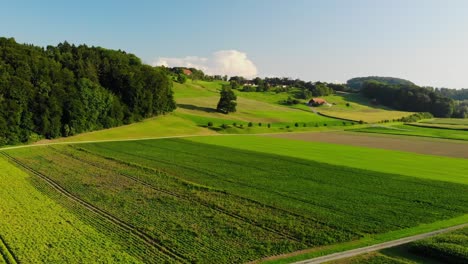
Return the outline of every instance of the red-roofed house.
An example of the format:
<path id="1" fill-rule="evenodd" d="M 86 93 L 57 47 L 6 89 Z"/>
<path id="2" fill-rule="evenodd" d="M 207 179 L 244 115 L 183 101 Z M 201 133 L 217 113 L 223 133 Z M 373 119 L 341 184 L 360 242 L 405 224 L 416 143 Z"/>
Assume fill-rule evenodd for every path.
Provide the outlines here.
<path id="1" fill-rule="evenodd" d="M 188 69 L 183 69 L 183 73 L 188 76 L 192 74 L 192 71 Z"/>
<path id="2" fill-rule="evenodd" d="M 310 99 L 310 100 L 308 104 L 311 106 L 319 106 L 327 103 L 326 100 L 325 100 L 321 98 L 314 98 Z"/>

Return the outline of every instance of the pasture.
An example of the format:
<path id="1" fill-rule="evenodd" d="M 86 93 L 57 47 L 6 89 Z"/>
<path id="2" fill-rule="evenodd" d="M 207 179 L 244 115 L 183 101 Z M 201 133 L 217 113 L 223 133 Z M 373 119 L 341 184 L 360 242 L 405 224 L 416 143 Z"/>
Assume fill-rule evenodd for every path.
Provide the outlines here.
<path id="1" fill-rule="evenodd" d="M 463 125 L 468 126 L 468 119 L 452 118 L 436 118 L 432 119 L 422 120 L 420 121 L 421 123 L 436 124 L 457 125 Z"/>
<path id="2" fill-rule="evenodd" d="M 386 134 L 399 135 L 403 135 L 423 137 L 439 138 L 443 139 L 464 140 L 468 140 L 468 131 L 463 130 L 459 130 L 440 128 L 426 127 L 410 125 L 392 125 L 390 126 L 378 126 L 362 128 L 355 129 L 351 130 L 356 132 L 375 133 Z"/>
<path id="3" fill-rule="evenodd" d="M 329 116 L 357 121 L 361 120 L 368 123 L 373 123 L 385 120 L 394 120 L 411 115 L 413 112 L 397 111 L 381 106 L 371 104 L 368 99 L 358 94 L 338 93 L 337 94 L 323 97 L 328 103 L 333 104 L 329 106 L 324 105 L 317 108 L 319 112 Z M 346 106 L 348 102 L 349 106 Z"/>
<path id="4" fill-rule="evenodd" d="M 99 143 L 26 148 L 5 151 L 11 162 L 30 172 L 30 177 L 43 184 L 57 187 L 44 189 L 44 194 L 63 206 L 74 216 L 104 234 L 109 230 L 122 230 L 111 240 L 120 246 L 126 240 L 134 242 L 124 252 L 138 260 L 142 260 L 141 252 L 148 254 L 156 261 L 195 262 L 205 260 L 215 263 L 244 262 L 299 250 L 355 241 L 377 235 L 395 232 L 466 215 L 468 211 L 467 187 L 463 184 L 405 176 L 397 173 L 390 174 L 361 168 L 354 168 L 294 157 L 287 152 L 273 151 L 281 141 L 287 141 L 294 147 L 296 141 L 263 137 L 235 136 L 218 137 L 245 146 L 248 139 L 268 142 L 272 146 L 267 153 L 194 142 L 212 138 L 173 139 Z M 107 221 L 94 223 L 92 214 Z"/>

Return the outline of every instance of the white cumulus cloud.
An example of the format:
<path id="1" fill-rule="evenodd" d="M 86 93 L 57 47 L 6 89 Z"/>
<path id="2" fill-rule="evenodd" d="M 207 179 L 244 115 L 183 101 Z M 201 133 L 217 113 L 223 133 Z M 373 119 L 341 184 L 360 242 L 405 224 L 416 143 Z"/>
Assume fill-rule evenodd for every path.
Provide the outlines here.
<path id="1" fill-rule="evenodd" d="M 217 75 L 240 76 L 251 78 L 256 76 L 258 72 L 254 63 L 248 58 L 246 53 L 235 50 L 221 50 L 214 53 L 208 58 L 193 56 L 189 56 L 182 58 L 168 58 L 162 57 L 157 59 L 153 64 L 154 66 L 179 67 L 191 67 L 199 69 L 210 75 Z"/>

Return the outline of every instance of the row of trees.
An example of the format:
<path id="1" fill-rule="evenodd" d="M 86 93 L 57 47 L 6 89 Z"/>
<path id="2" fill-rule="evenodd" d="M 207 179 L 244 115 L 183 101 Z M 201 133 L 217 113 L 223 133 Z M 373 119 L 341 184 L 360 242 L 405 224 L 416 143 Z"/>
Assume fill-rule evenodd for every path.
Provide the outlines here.
<path id="1" fill-rule="evenodd" d="M 378 103 L 397 109 L 406 111 L 423 112 L 428 112 L 437 117 L 451 117 L 454 112 L 454 102 L 452 99 L 445 97 L 434 91 L 421 87 L 419 87 L 413 84 L 395 84 L 397 85 L 383 83 L 375 80 L 369 80 L 371 81 L 366 81 L 362 84 L 361 93 L 368 98 L 377 100 Z"/>
<path id="2" fill-rule="evenodd" d="M 30 45 L 18 44 L 14 39 L 0 38 L 0 145 L 26 142 L 34 135 L 47 138 L 72 135 L 83 132 L 126 124 L 148 117 L 173 111 L 176 106 L 171 89 L 172 83 L 163 70 L 142 64 L 139 58 L 121 51 L 116 51 L 83 45 L 77 46 L 64 42 L 55 47 L 50 45 L 46 49 Z"/>

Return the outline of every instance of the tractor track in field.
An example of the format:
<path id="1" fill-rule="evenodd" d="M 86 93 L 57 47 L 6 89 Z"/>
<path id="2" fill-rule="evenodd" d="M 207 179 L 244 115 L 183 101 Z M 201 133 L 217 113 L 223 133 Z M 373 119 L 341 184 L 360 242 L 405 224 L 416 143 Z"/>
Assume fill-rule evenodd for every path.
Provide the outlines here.
<path id="1" fill-rule="evenodd" d="M 137 178 L 129 174 L 124 173 L 120 172 L 115 172 L 124 177 L 134 181 L 138 183 L 155 191 L 159 192 L 190 202 L 195 202 L 204 207 L 236 219 L 245 223 L 256 227 L 277 235 L 296 242 L 303 243 L 297 238 L 270 227 L 262 226 L 255 222 L 247 218 L 237 214 L 228 211 L 224 209 L 210 204 L 200 200 L 192 197 L 188 197 L 174 192 L 157 187 L 151 184 Z M 68 156 L 74 159 L 92 166 L 105 170 L 107 170 L 107 168 L 81 158 L 77 157 L 75 155 L 61 151 L 55 148 L 51 147 L 52 150 L 60 154 Z"/>
<path id="2" fill-rule="evenodd" d="M 3 258 L 7 264 L 15 264 L 20 263 L 20 262 L 13 252 L 11 248 L 9 246 L 5 241 L 1 235 L 0 236 L 0 258 Z"/>
<path id="3" fill-rule="evenodd" d="M 161 253 L 165 255 L 182 263 L 190 263 L 184 256 L 173 250 L 167 248 L 161 245 L 159 241 L 147 234 L 139 230 L 135 227 L 114 216 L 99 208 L 87 202 L 76 196 L 45 175 L 35 169 L 31 168 L 15 158 L 8 154 L 3 151 L 0 151 L 0 154 L 4 156 L 11 161 L 25 170 L 40 178 L 44 181 L 54 189 L 71 200 L 79 204 L 87 209 L 92 212 L 104 218 L 121 229 L 138 238 L 146 244 Z"/>

